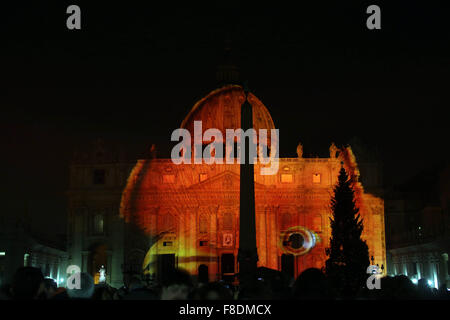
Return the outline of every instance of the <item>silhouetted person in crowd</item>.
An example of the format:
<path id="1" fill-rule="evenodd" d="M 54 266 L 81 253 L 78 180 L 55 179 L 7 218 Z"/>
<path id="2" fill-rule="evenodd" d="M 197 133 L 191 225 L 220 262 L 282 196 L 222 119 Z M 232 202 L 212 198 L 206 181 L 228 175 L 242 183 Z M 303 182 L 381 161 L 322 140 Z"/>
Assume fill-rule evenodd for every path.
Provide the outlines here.
<path id="1" fill-rule="evenodd" d="M 417 297 L 417 289 L 416 287 L 408 277 L 404 275 L 394 276 L 392 286 L 394 289 L 393 295 L 394 293 L 393 299 L 416 299 Z"/>
<path id="2" fill-rule="evenodd" d="M 297 299 L 330 299 L 334 298 L 326 276 L 322 272 L 321 270 L 314 268 L 309 268 L 302 272 L 298 277 L 294 284 L 293 289 L 293 297 Z"/>
<path id="3" fill-rule="evenodd" d="M 43 281 L 44 288 L 44 292 L 43 293 L 45 297 L 45 299 L 51 299 L 56 295 L 57 291 L 57 284 L 53 279 L 47 278 Z"/>
<path id="4" fill-rule="evenodd" d="M 135 276 L 130 279 L 128 293 L 122 298 L 125 300 L 153 300 L 157 299 L 157 294 L 153 291 L 146 287 L 144 284 L 138 277 Z"/>
<path id="5" fill-rule="evenodd" d="M 68 294 L 67 293 L 67 289 L 63 287 L 58 287 L 55 293 L 51 299 L 54 300 L 68 300 L 69 298 Z"/>
<path id="6" fill-rule="evenodd" d="M 40 269 L 32 267 L 21 267 L 17 269 L 17 270 L 13 278 L 11 289 L 11 295 L 14 300 L 27 300 L 38 299 L 44 291 L 44 278 L 42 273 Z"/>
<path id="7" fill-rule="evenodd" d="M 233 300 L 233 294 L 230 288 L 227 288 L 224 284 L 217 282 L 211 282 L 213 283 L 208 283 L 198 288 L 194 293 L 193 298 L 197 300 Z"/>
<path id="8" fill-rule="evenodd" d="M 441 285 L 438 291 L 438 298 L 441 299 L 449 300 L 450 298 L 450 293 L 447 289 L 447 287 L 445 283 Z"/>
<path id="9" fill-rule="evenodd" d="M 116 300 L 123 300 L 123 299 L 128 293 L 128 289 L 124 286 L 121 287 L 115 291 L 114 296 L 113 294 L 113 299 Z"/>
<path id="10" fill-rule="evenodd" d="M 189 298 L 193 288 L 193 285 L 191 277 L 188 273 L 182 270 L 178 269 L 171 272 L 165 275 L 165 278 L 162 283 L 161 300 L 185 300 Z"/>
<path id="11" fill-rule="evenodd" d="M 0 287 L 0 300 L 10 300 L 11 298 L 11 286 L 9 284 L 5 284 Z"/>
<path id="12" fill-rule="evenodd" d="M 198 282 L 202 284 L 206 284 L 210 282 L 209 281 L 208 269 L 206 265 L 200 265 L 199 267 L 198 278 Z"/>
<path id="13" fill-rule="evenodd" d="M 107 285 L 102 285 L 104 284 L 95 286 L 94 293 L 92 297 L 92 300 L 113 300 L 114 290 L 110 287 Z"/>
<path id="14" fill-rule="evenodd" d="M 82 272 L 81 274 L 80 272 L 80 287 L 78 290 L 77 288 L 71 289 L 67 289 L 68 298 L 77 300 L 82 299 L 91 299 L 94 293 L 94 281 L 91 275 L 87 274 L 89 273 Z"/>
<path id="15" fill-rule="evenodd" d="M 293 277 L 287 275 L 280 272 L 272 276 L 264 277 L 264 282 L 271 292 L 272 298 L 276 300 L 281 299 L 287 299 L 291 298 L 291 289 L 289 286 L 292 281 L 293 284 L 294 280 Z"/>
<path id="16" fill-rule="evenodd" d="M 135 291 L 141 289 L 145 287 L 141 280 L 136 276 L 135 276 L 130 279 L 128 287 L 129 291 Z"/>
<path id="17" fill-rule="evenodd" d="M 237 298 L 239 300 L 268 300 L 272 299 L 272 295 L 267 285 L 262 281 L 258 280 L 254 280 L 245 283 L 245 285 L 241 286 L 238 293 Z"/>
<path id="18" fill-rule="evenodd" d="M 428 284 L 426 279 L 420 279 L 418 282 L 417 286 L 419 297 L 422 299 L 431 299 L 433 298 L 433 294 L 431 289 Z"/>

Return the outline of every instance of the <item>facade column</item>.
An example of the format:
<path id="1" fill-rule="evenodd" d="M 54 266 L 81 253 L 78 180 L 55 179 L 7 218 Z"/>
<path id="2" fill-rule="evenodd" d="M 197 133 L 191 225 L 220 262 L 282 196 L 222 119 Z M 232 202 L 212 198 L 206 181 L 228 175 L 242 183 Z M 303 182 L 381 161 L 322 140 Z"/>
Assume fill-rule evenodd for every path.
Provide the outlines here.
<path id="1" fill-rule="evenodd" d="M 257 234 L 258 236 L 258 248 L 259 258 L 258 265 L 261 266 L 266 266 L 268 265 L 267 260 L 267 253 L 266 232 L 266 214 L 264 206 L 263 208 L 259 207 L 258 210 L 259 208 L 256 218 L 259 233 Z"/>
<path id="2" fill-rule="evenodd" d="M 277 215 L 276 214 L 276 208 L 272 206 L 268 208 L 267 217 L 267 221 L 268 241 L 269 245 L 268 248 L 278 248 L 277 242 L 276 219 Z M 274 250 L 268 250 L 268 263 L 268 267 L 273 269 L 278 270 L 278 249 Z"/>
<path id="3" fill-rule="evenodd" d="M 157 270 L 157 263 L 158 245 L 158 241 L 154 242 L 156 243 L 150 242 L 149 249 L 151 253 L 150 259 L 149 261 L 150 265 L 149 269 L 151 278 L 154 278 L 156 274 Z M 151 230 L 159 230 L 158 225 L 158 216 L 159 212 L 157 208 L 154 213 L 151 216 L 151 223 L 152 227 Z M 179 239 L 176 240 L 179 241 Z"/>
<path id="4" fill-rule="evenodd" d="M 68 265 L 75 265 L 79 267 L 84 272 L 83 265 L 83 258 L 82 249 L 83 251 L 82 244 L 82 239 L 84 234 L 83 223 L 83 216 L 78 213 L 72 217 L 73 221 L 68 222 L 74 225 L 73 229 L 72 238 L 72 243 L 69 254 L 71 258 Z"/>
<path id="5" fill-rule="evenodd" d="M 188 261 L 184 260 L 189 256 L 189 221 L 190 213 L 192 209 L 188 207 L 186 208 L 184 213 L 179 220 L 179 224 L 177 226 L 177 242 L 178 246 L 176 249 L 176 258 L 178 261 L 178 265 L 175 267 L 184 269 L 186 268 L 183 261 Z"/>
<path id="6" fill-rule="evenodd" d="M 110 284 L 111 282 L 112 277 L 111 276 L 114 271 L 112 265 L 112 254 L 113 254 L 111 250 L 107 250 L 106 252 L 107 256 L 106 271 L 107 271 L 106 276 L 106 283 Z"/>
<path id="7" fill-rule="evenodd" d="M 81 271 L 84 272 L 88 272 L 88 262 L 89 252 L 87 251 L 83 251 L 81 252 L 82 258 Z"/>
<path id="8" fill-rule="evenodd" d="M 200 211 L 195 212 L 195 211 L 191 213 L 190 226 L 190 232 L 191 254 L 192 260 L 191 265 L 191 273 L 194 274 L 198 274 L 197 257 L 198 252 L 197 251 L 197 216 L 200 212 Z"/>
<path id="9" fill-rule="evenodd" d="M 439 270 L 441 271 L 439 275 L 439 285 L 445 285 L 447 289 L 448 287 L 449 289 L 449 278 L 448 274 L 449 270 L 448 269 L 448 254 L 446 253 L 442 253 L 440 257 L 440 265 Z"/>
<path id="10" fill-rule="evenodd" d="M 125 258 L 124 250 L 125 238 L 125 223 L 123 219 L 121 219 L 118 213 L 115 213 L 113 217 L 114 241 L 111 249 L 113 253 L 111 257 L 111 271 L 109 272 L 110 276 L 111 286 L 116 288 L 120 288 L 123 284 L 123 270 L 122 270 Z"/>
<path id="11" fill-rule="evenodd" d="M 111 250 L 112 251 L 108 250 L 107 263 L 108 263 L 107 270 L 107 276 L 108 282 L 112 287 L 119 288 L 123 285 L 123 270 L 122 270 L 124 262 L 124 246 L 125 242 L 124 240 L 125 224 L 123 220 L 117 215 L 112 216 L 112 227 L 114 236 Z"/>
<path id="12" fill-rule="evenodd" d="M 218 217 L 217 216 L 219 209 L 219 207 L 213 207 L 211 213 L 209 233 L 209 246 L 210 250 L 209 251 L 210 261 L 208 267 L 209 277 L 210 281 L 216 281 L 220 280 L 219 277 L 219 273 L 217 259 L 212 259 L 218 255 L 217 246 L 218 246 L 217 241 L 217 221 Z"/>

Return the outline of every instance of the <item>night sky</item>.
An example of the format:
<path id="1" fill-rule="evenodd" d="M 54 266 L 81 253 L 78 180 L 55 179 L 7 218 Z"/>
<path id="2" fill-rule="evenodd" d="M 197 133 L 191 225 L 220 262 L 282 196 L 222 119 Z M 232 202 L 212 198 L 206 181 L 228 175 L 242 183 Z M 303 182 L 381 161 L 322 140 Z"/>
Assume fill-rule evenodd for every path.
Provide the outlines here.
<path id="1" fill-rule="evenodd" d="M 313 1 L 316 4 L 256 4 L 244 7 L 240 2 L 200 5 L 170 3 L 166 5 L 98 2 L 35 1 L 31 4 L 7 6 L 0 12 L 0 65 L 1 69 L 0 112 L 2 151 L 2 196 L 12 212 L 29 208 L 29 218 L 38 229 L 61 233 L 65 231 L 65 192 L 67 188 L 69 160 L 75 147 L 87 145 L 96 137 L 114 139 L 146 149 L 154 142 L 163 150 L 169 145 L 171 132 L 176 129 L 195 102 L 216 87 L 215 69 L 223 60 L 226 39 L 231 41 L 233 62 L 240 68 L 241 79 L 248 80 L 250 89 L 267 106 L 280 133 L 281 157 L 294 156 L 298 141 L 303 142 L 306 155 L 326 155 L 331 141 L 341 146 L 357 135 L 368 148 L 379 148 L 384 166 L 386 187 L 400 182 L 422 170 L 448 158 L 450 36 L 446 13 L 437 1 L 397 1 L 393 4 L 376 1 L 358 3 Z M 66 29 L 66 9 L 69 4 L 79 4 L 82 12 L 82 30 Z M 379 4 L 382 14 L 382 30 L 366 29 L 366 7 L 371 4 Z"/>

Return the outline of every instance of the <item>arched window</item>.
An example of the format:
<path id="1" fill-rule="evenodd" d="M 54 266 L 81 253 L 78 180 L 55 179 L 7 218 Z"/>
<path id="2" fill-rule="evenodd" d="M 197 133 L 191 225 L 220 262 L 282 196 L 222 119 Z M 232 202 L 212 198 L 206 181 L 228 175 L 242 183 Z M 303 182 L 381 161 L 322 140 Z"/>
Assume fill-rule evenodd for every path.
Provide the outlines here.
<path id="1" fill-rule="evenodd" d="M 292 174 L 288 174 L 284 173 L 282 174 L 281 175 L 281 182 L 284 183 L 291 183 L 293 182 L 293 178 Z"/>

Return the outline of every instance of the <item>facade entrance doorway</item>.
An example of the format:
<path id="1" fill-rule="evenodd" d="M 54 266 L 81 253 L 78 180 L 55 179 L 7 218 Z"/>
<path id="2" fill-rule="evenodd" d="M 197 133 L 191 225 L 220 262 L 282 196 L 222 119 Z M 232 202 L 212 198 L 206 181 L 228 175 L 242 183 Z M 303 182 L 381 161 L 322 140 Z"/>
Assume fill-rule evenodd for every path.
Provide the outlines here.
<path id="1" fill-rule="evenodd" d="M 295 277 L 295 262 L 294 255 L 290 254 L 283 254 L 281 257 L 281 271 L 287 274 L 292 277 Z"/>
<path id="2" fill-rule="evenodd" d="M 232 282 L 234 281 L 235 271 L 235 259 L 234 254 L 230 253 L 225 253 L 221 255 L 221 270 L 222 280 L 226 281 L 227 282 Z"/>

